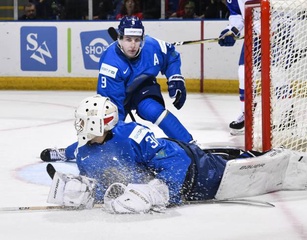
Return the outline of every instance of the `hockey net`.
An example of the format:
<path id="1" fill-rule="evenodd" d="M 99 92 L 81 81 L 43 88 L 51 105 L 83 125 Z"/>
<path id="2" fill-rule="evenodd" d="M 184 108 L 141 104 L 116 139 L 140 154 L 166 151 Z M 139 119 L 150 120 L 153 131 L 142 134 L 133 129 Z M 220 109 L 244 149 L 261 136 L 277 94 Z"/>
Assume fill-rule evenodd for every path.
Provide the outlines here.
<path id="1" fill-rule="evenodd" d="M 267 150 L 273 147 L 283 147 L 303 152 L 307 152 L 307 0 L 260 0 L 247 2 L 245 6 L 245 102 L 245 146 L 247 150 Z"/>

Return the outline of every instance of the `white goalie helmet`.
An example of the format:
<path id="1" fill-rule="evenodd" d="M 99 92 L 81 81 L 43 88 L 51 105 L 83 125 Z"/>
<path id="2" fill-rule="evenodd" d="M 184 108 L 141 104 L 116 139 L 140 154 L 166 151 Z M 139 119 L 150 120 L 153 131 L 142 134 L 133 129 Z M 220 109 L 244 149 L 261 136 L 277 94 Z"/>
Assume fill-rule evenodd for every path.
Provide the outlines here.
<path id="1" fill-rule="evenodd" d="M 103 136 L 105 132 L 111 130 L 118 122 L 118 110 L 116 105 L 111 102 L 109 98 L 98 95 L 94 95 L 96 96 L 88 97 L 81 101 L 75 112 L 75 128 L 77 132 L 78 140 L 78 147 L 85 145 L 88 141 L 92 140 L 95 136 Z"/>

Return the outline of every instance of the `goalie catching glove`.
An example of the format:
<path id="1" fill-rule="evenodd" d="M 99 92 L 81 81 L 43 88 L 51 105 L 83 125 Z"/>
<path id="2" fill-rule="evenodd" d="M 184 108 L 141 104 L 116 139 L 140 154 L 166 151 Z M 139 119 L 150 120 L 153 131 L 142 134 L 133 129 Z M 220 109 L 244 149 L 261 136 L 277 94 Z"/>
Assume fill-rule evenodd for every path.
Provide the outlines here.
<path id="1" fill-rule="evenodd" d="M 174 75 L 169 78 L 167 83 L 168 85 L 168 90 L 170 98 L 175 98 L 175 100 L 173 103 L 173 104 L 178 110 L 181 109 L 185 102 L 186 98 L 186 94 L 185 81 L 183 76 L 181 75 Z"/>
<path id="2" fill-rule="evenodd" d="M 57 204 L 64 206 L 71 206 L 80 209 L 88 208 L 88 209 L 92 208 L 94 204 L 96 180 L 84 176 L 78 175 L 78 176 L 70 174 L 65 174 L 58 172 L 56 172 L 53 178 L 53 182 L 52 183 L 47 201 L 48 203 L 52 203 Z"/>
<path id="3" fill-rule="evenodd" d="M 163 209 L 167 206 L 169 199 L 169 190 L 166 184 L 159 180 L 155 179 L 146 184 L 130 184 L 126 185 L 119 183 L 115 183 L 110 186 L 107 190 L 104 197 L 104 202 L 105 208 L 108 212 L 113 213 L 125 214 L 126 213 L 145 213 L 151 210 L 156 209 Z"/>

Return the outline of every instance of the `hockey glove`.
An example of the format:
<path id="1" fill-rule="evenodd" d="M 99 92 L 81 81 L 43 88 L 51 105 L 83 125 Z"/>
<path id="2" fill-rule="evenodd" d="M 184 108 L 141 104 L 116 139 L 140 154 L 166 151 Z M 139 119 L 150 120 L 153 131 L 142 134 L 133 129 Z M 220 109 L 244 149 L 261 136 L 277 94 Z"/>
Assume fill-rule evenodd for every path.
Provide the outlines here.
<path id="1" fill-rule="evenodd" d="M 52 203 L 61 205 L 66 206 L 72 206 L 81 209 L 88 208 L 92 208 L 94 203 L 95 193 L 96 180 L 83 176 L 79 176 L 68 174 L 68 175 L 58 172 L 56 172 L 53 178 L 53 182 L 52 183 L 47 201 L 48 203 Z"/>
<path id="2" fill-rule="evenodd" d="M 235 27 L 230 28 L 232 29 L 226 29 L 222 31 L 219 37 L 219 41 L 218 42 L 220 46 L 233 46 L 237 40 L 235 39 L 240 37 L 240 33 L 238 29 Z"/>
<path id="3" fill-rule="evenodd" d="M 107 190 L 105 194 L 104 200 L 105 208 L 108 212 L 113 213 L 121 214 L 144 213 L 148 212 L 152 209 L 164 209 L 168 203 L 169 199 L 169 191 L 167 186 L 161 181 L 157 179 L 155 179 L 146 184 L 129 184 L 126 186 L 120 183 L 115 183 L 110 186 Z"/>
<path id="4" fill-rule="evenodd" d="M 186 94 L 185 81 L 183 76 L 181 75 L 172 75 L 168 80 L 168 90 L 170 98 L 175 98 L 175 100 L 173 103 L 173 104 L 178 110 L 181 109 L 185 102 L 186 98 Z"/>

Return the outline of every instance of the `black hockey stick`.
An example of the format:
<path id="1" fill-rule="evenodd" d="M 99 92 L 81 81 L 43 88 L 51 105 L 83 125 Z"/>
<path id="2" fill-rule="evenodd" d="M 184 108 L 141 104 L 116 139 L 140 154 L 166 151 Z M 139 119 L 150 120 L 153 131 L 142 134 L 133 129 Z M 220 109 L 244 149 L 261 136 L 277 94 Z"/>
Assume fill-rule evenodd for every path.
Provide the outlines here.
<path id="1" fill-rule="evenodd" d="M 175 101 L 173 103 L 174 106 L 176 106 L 180 99 L 182 95 L 182 92 L 181 91 L 177 93 L 175 99 Z"/>
<path id="2" fill-rule="evenodd" d="M 172 45 L 177 46 L 193 44 L 207 43 L 214 42 L 218 42 L 219 40 L 219 38 L 210 38 L 208 39 L 196 40 L 184 41 L 180 41 L 171 43 Z M 118 34 L 115 28 L 114 27 L 110 27 L 109 29 L 108 27 L 108 32 L 111 38 L 115 41 L 117 40 L 118 36 Z M 243 38 L 245 37 L 242 37 L 238 38 L 234 38 L 237 40 L 245 39 Z"/>
<path id="3" fill-rule="evenodd" d="M 196 40 L 184 41 L 180 41 L 171 43 L 172 45 L 177 46 L 185 45 L 196 44 L 206 43 L 217 42 L 221 39 L 217 38 L 207 38 L 209 39 Z M 244 37 L 236 38 L 236 37 L 233 39 L 238 40 L 244 39 Z"/>
<path id="4" fill-rule="evenodd" d="M 108 29 L 108 33 L 114 42 L 115 41 L 116 41 L 118 37 L 118 34 L 115 28 L 113 27 L 109 27 Z"/>

